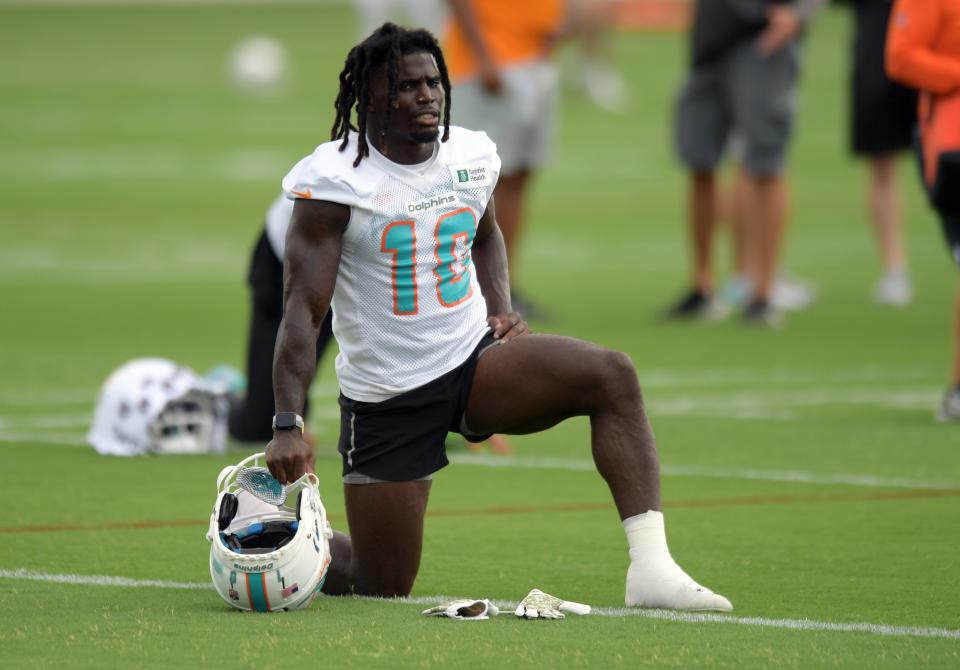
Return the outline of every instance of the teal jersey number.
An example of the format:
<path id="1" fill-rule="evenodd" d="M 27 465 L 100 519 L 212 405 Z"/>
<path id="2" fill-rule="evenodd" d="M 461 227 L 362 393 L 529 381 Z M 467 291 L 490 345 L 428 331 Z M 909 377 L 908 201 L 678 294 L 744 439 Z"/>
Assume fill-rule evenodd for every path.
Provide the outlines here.
<path id="1" fill-rule="evenodd" d="M 416 314 L 418 310 L 418 293 L 416 281 L 416 245 L 415 224 L 413 220 L 391 222 L 382 233 L 381 251 L 392 254 L 392 276 L 393 312 L 398 315 L 409 315 Z"/>
<path id="2" fill-rule="evenodd" d="M 436 241 L 435 254 L 438 264 L 434 271 L 437 282 L 437 294 L 440 304 L 446 307 L 452 307 L 464 301 L 472 295 L 470 265 L 471 261 L 468 253 L 475 235 L 476 223 L 472 210 L 468 209 L 461 209 L 441 216 L 438 221 L 435 236 Z M 462 244 L 463 251 L 459 256 L 457 252 L 458 242 Z"/>
<path id="3" fill-rule="evenodd" d="M 474 239 L 477 223 L 472 210 L 465 208 L 444 214 L 438 219 L 434 236 L 436 265 L 434 272 L 438 302 L 445 307 L 453 307 L 468 299 L 472 294 L 469 250 Z M 392 221 L 384 230 L 381 239 L 381 251 L 391 254 L 393 309 L 395 315 L 414 315 L 418 313 L 418 288 L 416 280 L 416 243 L 415 222 L 411 220 Z"/>

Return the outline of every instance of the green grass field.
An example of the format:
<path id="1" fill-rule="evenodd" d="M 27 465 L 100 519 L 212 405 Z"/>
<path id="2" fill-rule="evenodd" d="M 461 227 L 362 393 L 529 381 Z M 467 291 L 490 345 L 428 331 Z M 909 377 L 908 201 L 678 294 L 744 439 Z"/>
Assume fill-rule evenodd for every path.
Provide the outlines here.
<path id="1" fill-rule="evenodd" d="M 630 353 L 639 370 L 662 457 L 664 502 L 672 551 L 686 571 L 734 601 L 733 614 L 704 616 L 621 610 L 627 557 L 624 538 L 605 486 L 590 464 L 587 423 L 579 420 L 515 441 L 515 459 L 454 452 L 456 463 L 435 476 L 421 571 L 410 603 L 321 598 L 307 612 L 270 616 L 231 612 L 209 587 L 205 528 L 219 468 L 244 456 L 239 448 L 222 457 L 107 459 L 82 444 L 98 387 L 112 369 L 134 356 L 161 355 L 203 370 L 219 362 L 242 364 L 247 306 L 244 276 L 249 251 L 284 171 L 328 135 L 337 72 L 356 32 L 350 6 L 0 6 L 0 450 L 7 464 L 0 475 L 0 666 L 5 667 L 586 667 L 960 667 L 960 427 L 934 424 L 933 411 L 947 382 L 951 301 L 956 277 L 906 158 L 901 166 L 908 197 L 908 238 L 917 296 L 906 310 L 880 309 L 869 298 L 879 268 L 865 219 L 862 169 L 846 152 L 847 15 L 838 9 L 823 14 L 808 44 L 800 125 L 792 159 L 795 214 L 785 259 L 789 271 L 818 284 L 820 301 L 778 330 L 743 329 L 735 319 L 714 324 L 664 325 L 656 314 L 685 287 L 684 177 L 671 155 L 670 108 L 685 65 L 683 35 L 622 34 L 615 46 L 634 95 L 628 113 L 617 117 L 595 110 L 574 93 L 565 94 L 555 164 L 537 181 L 516 282 L 553 312 L 554 321 L 537 329 L 582 337 Z M 597 613 L 556 623 L 520 621 L 511 616 L 469 625 L 418 616 L 445 594 L 516 602 L 532 587 L 595 606 Z M 232 44 L 253 32 L 274 35 L 290 48 L 294 64 L 292 87 L 274 98 L 249 98 L 227 87 L 223 63 Z M 314 391 L 321 489 L 336 528 L 345 529 L 336 442 L 335 381 L 329 356 Z"/>

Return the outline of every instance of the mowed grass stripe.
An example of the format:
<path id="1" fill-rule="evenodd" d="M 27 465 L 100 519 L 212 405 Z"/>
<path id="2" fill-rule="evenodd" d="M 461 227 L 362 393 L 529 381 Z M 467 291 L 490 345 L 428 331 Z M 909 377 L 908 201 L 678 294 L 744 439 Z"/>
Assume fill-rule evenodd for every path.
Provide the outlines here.
<path id="1" fill-rule="evenodd" d="M 663 504 L 665 509 L 694 508 L 718 508 L 736 506 L 751 506 L 806 503 L 885 501 L 953 497 L 960 497 L 960 490 L 917 490 L 871 493 L 845 493 L 798 496 L 765 496 L 668 501 Z M 0 527 L 0 534 L 46 533 L 77 531 L 138 530 L 190 526 L 206 526 L 210 519 L 180 519 L 96 524 L 37 524 L 7 527 Z M 499 506 L 469 509 L 450 509 L 428 510 L 425 516 L 434 518 L 562 513 L 574 511 L 606 511 L 614 508 L 613 502 L 575 504 L 512 506 Z M 344 515 L 328 514 L 329 519 L 342 519 Z"/>
<path id="2" fill-rule="evenodd" d="M 924 381 L 938 379 L 940 371 L 935 367 L 924 365 L 870 365 L 866 366 L 834 367 L 820 370 L 805 368 L 780 367 L 769 370 L 742 368 L 701 368 L 689 370 L 652 368 L 638 370 L 643 385 L 648 388 L 669 389 L 699 389 L 717 387 L 721 389 L 779 386 L 783 387 L 812 385 L 821 390 L 825 384 L 836 385 L 874 384 L 893 382 L 901 384 L 907 381 Z M 98 389 L 94 387 L 54 388 L 36 388 L 0 387 L 0 405 L 36 405 L 87 404 L 96 400 Z M 336 398 L 339 388 L 333 380 L 317 380 L 311 386 L 311 399 Z"/>
<path id="3" fill-rule="evenodd" d="M 838 473 L 834 474 L 792 470 L 772 470 L 675 465 L 663 464 L 660 473 L 665 476 L 733 479 L 855 486 L 861 487 L 960 490 L 960 482 L 946 481 L 925 481 L 906 478 L 889 478 L 857 473 Z M 459 465 L 470 465 L 488 467 L 536 469 L 540 470 L 551 469 L 575 471 L 596 471 L 596 466 L 591 459 L 496 456 L 484 454 L 447 454 L 451 463 Z"/>
<path id="4" fill-rule="evenodd" d="M 938 490 L 955 491 L 960 490 L 960 482 L 881 477 L 869 474 L 844 473 L 830 474 L 791 470 L 784 471 L 703 466 L 669 465 L 661 465 L 661 475 L 671 477 L 693 477 L 798 483 L 820 485 L 838 485 L 873 488 L 901 488 L 915 490 Z M 496 468 L 510 468 L 547 470 L 551 469 L 580 472 L 596 472 L 596 467 L 591 459 L 577 459 L 503 456 L 499 455 L 447 453 L 451 464 Z M 35 444 L 46 444 L 62 446 L 89 446 L 85 435 L 75 434 L 26 432 L 22 433 L 0 432 L 0 443 Z M 317 460 L 340 458 L 336 453 L 316 453 Z"/>
<path id="5" fill-rule="evenodd" d="M 855 633 L 867 633 L 872 635 L 933 638 L 960 640 L 960 630 L 929 627 L 898 626 L 879 623 L 861 622 L 848 623 L 820 621 L 805 619 L 773 619 L 761 617 L 742 617 L 714 614 L 626 608 L 593 608 L 590 615 L 604 617 L 639 617 L 672 622 L 702 624 L 706 623 L 731 624 L 802 631 L 817 631 Z M 84 586 L 96 586 L 169 589 L 174 590 L 212 590 L 212 585 L 208 583 L 158 580 L 140 580 L 118 576 L 63 574 L 55 574 L 23 569 L 0 569 L 0 578 Z M 360 600 L 402 605 L 432 605 L 453 600 L 454 596 L 434 595 L 392 599 L 353 597 Z M 518 605 L 516 601 L 493 599 L 506 617 Z"/>

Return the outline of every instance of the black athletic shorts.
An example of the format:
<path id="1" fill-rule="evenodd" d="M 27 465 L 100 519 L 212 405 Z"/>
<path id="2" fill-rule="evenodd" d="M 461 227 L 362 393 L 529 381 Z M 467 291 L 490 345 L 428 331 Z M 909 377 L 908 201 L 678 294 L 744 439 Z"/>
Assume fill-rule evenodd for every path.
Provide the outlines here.
<path id="1" fill-rule="evenodd" d="M 467 432 L 463 421 L 477 362 L 483 351 L 496 342 L 489 332 L 479 343 L 469 358 L 460 366 L 427 384 L 381 402 L 360 402 L 340 395 L 341 427 L 338 449 L 343 459 L 343 476 L 355 472 L 374 478 L 389 481 L 407 481 L 421 479 L 448 465 L 444 443 L 448 431 L 459 433 L 470 441 L 479 442 L 491 437 Z"/>
<path id="2" fill-rule="evenodd" d="M 858 155 L 874 155 L 910 149 L 916 122 L 917 96 L 915 92 L 892 81 L 887 77 L 884 67 L 885 40 L 892 3 L 881 0 L 855 2 L 855 38 L 853 48 L 852 96 L 851 105 L 851 150 Z"/>

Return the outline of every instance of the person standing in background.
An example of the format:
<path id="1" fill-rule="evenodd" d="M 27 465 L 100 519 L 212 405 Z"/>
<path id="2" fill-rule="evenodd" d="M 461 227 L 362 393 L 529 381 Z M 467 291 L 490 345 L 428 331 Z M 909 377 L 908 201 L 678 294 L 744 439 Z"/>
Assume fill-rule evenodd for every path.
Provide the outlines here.
<path id="1" fill-rule="evenodd" d="M 921 169 L 931 204 L 938 213 L 948 247 L 956 264 L 960 267 L 960 0 L 897 0 L 894 6 L 886 44 L 886 70 L 891 78 L 921 91 L 919 111 L 921 145 L 920 152 Z M 960 283 L 958 286 L 953 312 L 954 322 L 952 384 L 945 394 L 937 416 L 940 421 L 960 421 Z"/>
<path id="2" fill-rule="evenodd" d="M 355 0 L 355 4 L 358 10 L 361 36 L 365 37 L 387 21 L 402 22 L 407 21 L 412 25 L 424 28 L 435 34 L 439 34 L 445 20 L 446 8 L 444 0 Z"/>
<path id="3" fill-rule="evenodd" d="M 457 123 L 467 128 L 485 131 L 497 146 L 502 165 L 496 196 L 498 220 L 505 242 L 511 274 L 515 277 L 518 244 L 525 217 L 524 208 L 533 174 L 548 162 L 552 147 L 558 75 L 550 54 L 566 20 L 564 0 L 449 0 L 451 15 L 443 42 L 457 102 Z M 536 307 L 516 294 L 514 288 L 513 307 L 534 321 L 543 314 Z"/>
<path id="4" fill-rule="evenodd" d="M 916 92 L 890 80 L 884 69 L 884 47 L 893 0 L 852 0 L 855 21 L 852 54 L 850 117 L 851 150 L 855 155 L 866 159 L 869 173 L 867 199 L 868 213 L 881 258 L 883 273 L 874 287 L 873 299 L 881 305 L 904 306 L 912 300 L 912 291 L 903 239 L 903 207 L 896 171 L 897 154 L 911 147 L 916 123 Z"/>
<path id="5" fill-rule="evenodd" d="M 691 37 L 691 71 L 681 92 L 676 111 L 676 145 L 680 159 L 690 171 L 688 218 L 693 254 L 693 284 L 686 294 L 666 311 L 669 318 L 705 317 L 714 313 L 713 238 L 717 222 L 717 169 L 733 135 L 742 140 L 743 147 L 745 234 L 755 252 L 756 282 L 742 315 L 745 323 L 776 325 L 780 316 L 770 300 L 789 214 L 789 192 L 784 170 L 796 109 L 796 85 L 800 64 L 800 42 L 805 25 L 823 0 L 797 0 L 793 2 L 771 2 L 767 0 L 698 0 Z"/>

